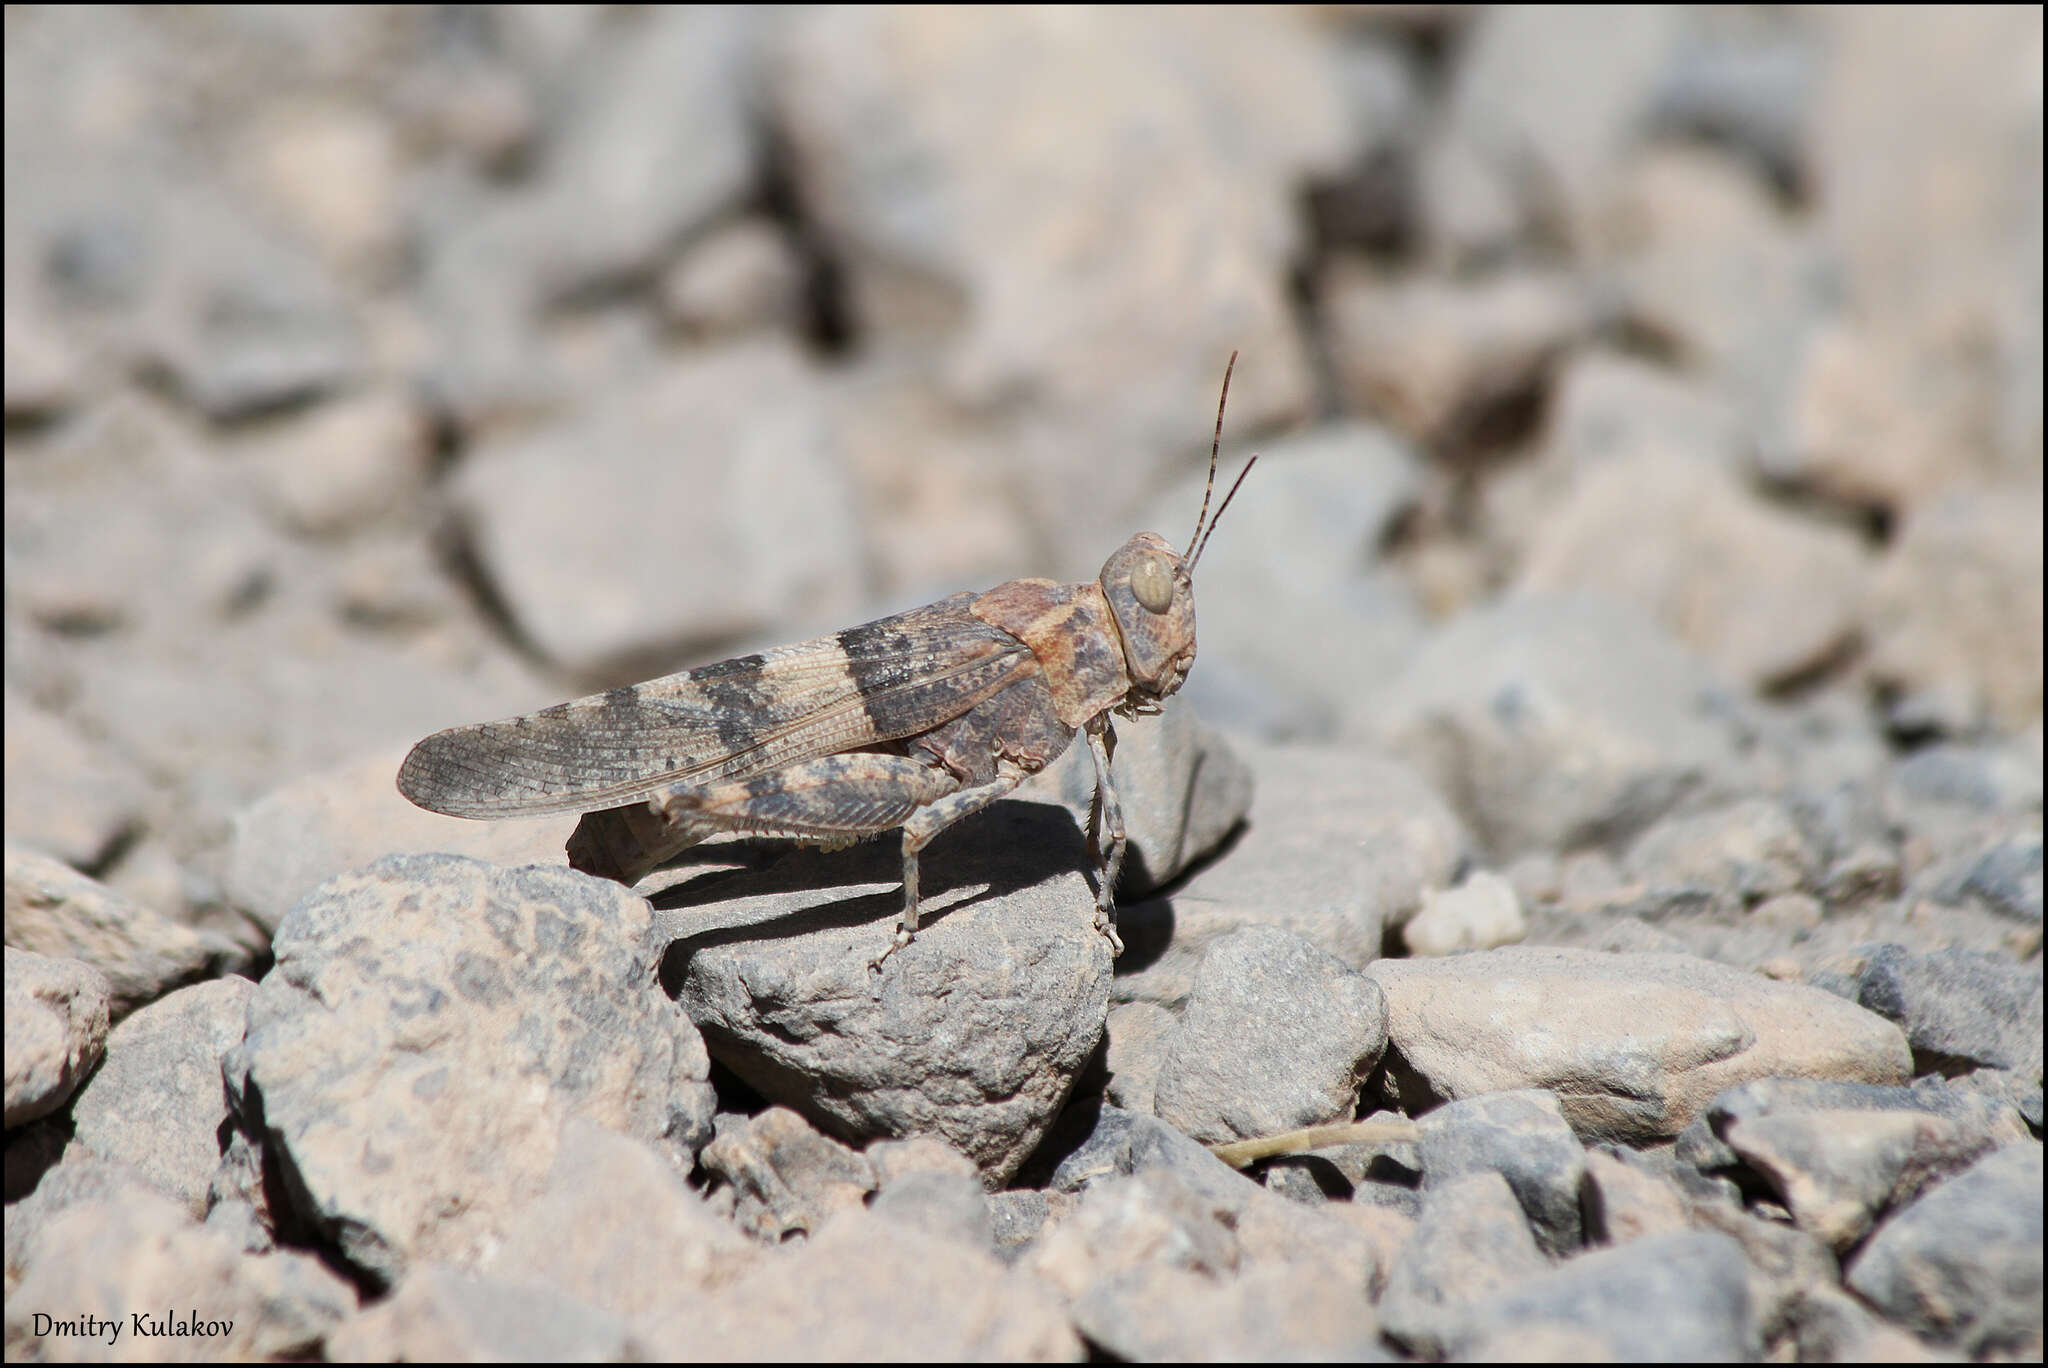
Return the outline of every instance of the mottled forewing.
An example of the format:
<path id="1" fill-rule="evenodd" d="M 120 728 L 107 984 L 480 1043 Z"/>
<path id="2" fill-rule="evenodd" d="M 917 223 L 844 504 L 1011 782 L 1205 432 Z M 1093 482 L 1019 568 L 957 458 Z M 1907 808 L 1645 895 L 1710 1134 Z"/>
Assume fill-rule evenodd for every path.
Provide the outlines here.
<path id="1" fill-rule="evenodd" d="M 872 743 L 911 736 L 951 719 L 1004 688 L 1019 672 L 1034 668 L 1028 647 L 969 613 L 974 594 L 958 594 L 930 605 L 788 647 L 741 657 L 561 704 L 524 716 L 444 730 L 418 743 L 400 769 L 398 789 L 420 807 L 459 817 L 492 818 L 590 810 L 623 804 L 672 784 L 741 778 Z"/>

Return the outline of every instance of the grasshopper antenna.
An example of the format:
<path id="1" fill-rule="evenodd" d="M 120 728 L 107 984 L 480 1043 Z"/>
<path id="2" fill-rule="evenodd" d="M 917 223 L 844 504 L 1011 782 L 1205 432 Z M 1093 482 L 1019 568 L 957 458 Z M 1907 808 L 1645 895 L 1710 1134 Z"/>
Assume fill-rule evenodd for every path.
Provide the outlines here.
<path id="1" fill-rule="evenodd" d="M 1221 432 L 1230 381 L 1238 355 L 1234 349 L 1226 367 L 1219 403 L 1212 445 L 1211 462 L 1201 511 L 1198 517 L 1197 524 L 1187 544 L 1191 551 L 1202 536 L 1204 524 L 1207 517 L 1220 445 Z M 1192 570 L 1192 557 L 1187 568 Z"/>
<path id="2" fill-rule="evenodd" d="M 1218 508 L 1215 519 L 1210 522 L 1201 542 L 1186 563 L 1186 570 L 1191 580 L 1194 567 L 1209 537 L 1234 498 L 1249 471 L 1256 462 L 1258 455 L 1254 454 L 1248 461 L 1228 491 L 1224 500 Z"/>

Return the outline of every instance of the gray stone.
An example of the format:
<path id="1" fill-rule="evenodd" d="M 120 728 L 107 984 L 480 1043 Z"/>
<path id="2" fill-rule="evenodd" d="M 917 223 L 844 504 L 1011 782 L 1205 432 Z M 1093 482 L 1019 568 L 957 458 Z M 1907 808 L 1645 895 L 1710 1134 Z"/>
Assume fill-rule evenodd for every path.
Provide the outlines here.
<path id="1" fill-rule="evenodd" d="M 26 1256 L 26 1269 L 6 1300 L 6 1341 L 9 1358 L 62 1357 L 76 1347 L 38 1332 L 33 1316 L 40 1310 L 59 1307 L 66 1318 L 112 1320 L 132 1335 L 134 1316 L 151 1326 L 175 1321 L 217 1322 L 217 1328 L 190 1341 L 193 1357 L 242 1359 L 301 1358 L 318 1353 L 325 1335 L 357 1307 L 351 1286 L 312 1255 L 288 1252 L 250 1258 L 223 1235 L 196 1223 L 171 1199 L 128 1191 L 117 1200 L 84 1200 L 68 1206 L 43 1227 Z"/>
<path id="2" fill-rule="evenodd" d="M 1639 606 L 1730 678 L 1763 690 L 1804 678 L 1842 656 L 1856 636 L 1868 572 L 1865 553 L 1853 532 L 1774 508 L 1743 487 L 1732 468 L 1684 455 L 1639 454 L 1629 459 L 1604 462 L 1578 476 L 1570 493 L 1546 517 L 1524 553 L 1517 591 L 1548 594 L 1581 590 L 1607 593 Z M 1802 587 L 1797 595 L 1782 592 L 1788 582 Z"/>
<path id="3" fill-rule="evenodd" d="M 1586 1153 L 1566 1123 L 1555 1093 L 1534 1090 L 1491 1094 L 1454 1101 L 1429 1113 L 1421 1122 L 1420 1156 L 1425 1195 L 1475 1173 L 1496 1172 L 1507 1180 L 1543 1253 L 1556 1257 L 1568 1255 L 1582 1244 L 1581 1191 L 1586 1171 Z"/>
<path id="4" fill-rule="evenodd" d="M 2016 1359 L 2038 1355 L 2041 1349 L 2043 1309 L 2042 1151 L 2038 1142 L 2024 1141 L 1994 1152 L 1886 1221 L 1847 1265 L 1846 1284 L 1888 1317 L 1941 1344 L 1968 1355 L 2009 1354 Z"/>
<path id="5" fill-rule="evenodd" d="M 1840 1253 L 1852 1247 L 1888 1209 L 1903 1204 L 1990 1149 L 2028 1137 L 2026 1127 L 2011 1105 L 1986 1095 L 1945 1087 L 1902 1088 L 1788 1079 L 1765 1079 L 1720 1095 L 1701 1118 L 1740 1160 L 1764 1178 L 1802 1229 L 1810 1230 Z"/>
<path id="6" fill-rule="evenodd" d="M 1439 960 L 1378 961 L 1366 969 L 1388 995 L 1390 1066 L 1404 1097 L 1412 1086 L 1429 1098 L 1466 1098 L 1514 1088 L 1549 1088 L 1559 1096 L 1567 1120 L 1582 1138 L 1647 1142 L 1678 1134 L 1720 1091 L 1748 1079 L 1780 1075 L 1898 1084 L 1911 1075 L 1910 1053 L 1895 1026 L 1831 994 L 1683 955 L 1510 947 Z"/>
<path id="7" fill-rule="evenodd" d="M 248 953 L 222 935 L 178 924 L 49 856 L 9 843 L 5 848 L 5 921 L 7 944 L 55 957 L 85 960 L 105 974 L 112 991 L 110 1010 L 117 1019 L 179 987 L 247 966 Z"/>
<path id="8" fill-rule="evenodd" d="M 1700 22 L 1680 40 L 1659 77 L 1651 112 L 1651 125 L 1660 133 L 1704 139 L 1741 154 L 1775 185 L 1796 188 L 1811 176 L 1809 120 L 1820 74 L 1820 47 L 1806 30 L 1777 16 L 1715 15 L 1693 16 Z"/>
<path id="9" fill-rule="evenodd" d="M 1006 800 L 945 833 L 922 857 L 923 922 L 916 940 L 875 973 L 869 964 L 886 945 L 901 907 L 901 861 L 893 838 L 834 852 L 790 850 L 762 870 L 703 876 L 658 895 L 665 925 L 685 934 L 669 954 L 678 972 L 680 1001 L 718 1059 L 764 1096 L 794 1108 L 847 1140 L 935 1134 L 974 1159 L 991 1185 L 1000 1185 L 1035 1148 L 1100 1040 L 1110 988 L 1108 942 L 1092 928 L 1093 900 L 1081 834 L 1065 808 Z M 710 902 L 718 903 L 715 921 L 701 914 Z"/>
<path id="10" fill-rule="evenodd" d="M 1858 1003 L 1901 1026 L 1918 1060 L 2009 1069 L 2040 1076 L 2042 1069 L 2043 994 L 2041 974 L 2000 956 L 1956 949 L 1916 955 L 1898 944 L 1879 945 L 1867 959 L 1859 976 Z"/>
<path id="11" fill-rule="evenodd" d="M 1358 1088 L 1385 1048 L 1385 1005 L 1377 986 L 1327 951 L 1274 926 L 1247 926 L 1210 944 L 1176 1029 L 1168 1036 L 1154 1096 L 1157 1114 L 1196 1140 L 1215 1142 L 1251 1138 L 1349 1118 L 1356 1108 Z"/>
<path id="12" fill-rule="evenodd" d="M 1261 448 L 1258 464 L 1219 532 L 1203 551 L 1197 573 L 1200 655 L 1186 687 L 1205 714 L 1237 729 L 1271 733 L 1260 721 L 1314 725 L 1323 735 L 1364 710 L 1377 682 L 1397 673 L 1425 630 L 1425 610 L 1413 586 L 1388 570 L 1371 568 L 1387 535 L 1419 495 L 1421 463 L 1414 449 L 1383 427 L 1344 421 L 1311 429 Z M 1178 481 L 1152 502 L 1139 521 L 1178 542 L 1202 503 L 1201 479 Z"/>
<path id="13" fill-rule="evenodd" d="M 1011 394 L 1031 394 L 1033 411 L 1002 433 L 1005 468 L 1032 472 L 1019 486 L 1032 530 L 1069 558 L 1098 558 L 1130 532 L 1130 519 L 1163 470 L 1206 455 L 1207 430 L 1190 417 L 1212 410 L 1224 357 L 1242 350 L 1230 417 L 1243 432 L 1271 428 L 1310 408 L 1311 372 L 1282 287 L 1300 177 L 1343 166 L 1360 139 L 1332 53 L 1286 15 L 1220 12 L 1165 27 L 1137 15 L 1103 10 L 1053 21 L 1024 11 L 935 15 L 820 9 L 780 28 L 765 93 L 804 215 L 845 272 L 848 309 L 878 353 L 916 358 L 934 371 L 940 400 L 954 412 L 998 409 Z M 1051 242 L 1096 242 L 1095 253 L 1047 252 Z M 1186 116 L 1161 120 L 1162 100 Z"/>
<path id="14" fill-rule="evenodd" d="M 1419 909 L 1425 890 L 1448 883 L 1465 852 L 1465 832 L 1442 798 L 1409 768 L 1368 750 L 1343 746 L 1248 747 L 1257 787 L 1245 830 L 1223 858 L 1200 870 L 1169 897 L 1119 909 L 1119 925 L 1128 950 L 1118 963 L 1117 998 L 1177 1005 L 1187 998 L 1206 947 L 1222 936 L 1251 924 L 1291 931 L 1358 969 L 1380 956 L 1388 927 L 1404 922 Z"/>
<path id="15" fill-rule="evenodd" d="M 1072 1305 L 1073 1321 L 1089 1343 L 1123 1361 L 1385 1361 L 1377 1318 L 1363 1290 L 1329 1271 L 1291 1267 L 1256 1268 L 1222 1278 L 1154 1262 L 1093 1283 Z"/>
<path id="16" fill-rule="evenodd" d="M 256 987 L 249 979 L 232 977 L 181 989 L 131 1015 L 108 1036 L 105 1062 L 74 1104 L 75 1143 L 96 1158 L 127 1165 L 197 1218 L 206 1214 L 208 1187 L 222 1156 L 221 1136 L 229 1121 L 230 1105 L 222 1080 L 222 1060 L 244 1037 L 248 1002 Z"/>
<path id="17" fill-rule="evenodd" d="M 1422 909 L 1403 926 L 1403 940 L 1412 955 L 1434 957 L 1470 950 L 1481 950 L 1521 941 L 1528 932 L 1516 888 L 1506 879 L 1488 870 L 1473 870 L 1452 889 L 1425 891 Z"/>
<path id="18" fill-rule="evenodd" d="M 1113 1177 L 1162 1170 L 1172 1173 L 1178 1182 L 1220 1210 L 1240 1209 L 1257 1186 L 1215 1157 L 1208 1149 L 1164 1121 L 1106 1106 L 1099 1109 L 1090 1130 L 1058 1162 L 1046 1185 L 1051 1191 L 1076 1192 Z"/>
<path id="19" fill-rule="evenodd" d="M 1668 817 L 1631 843 L 1623 863 L 1628 874 L 1654 888 L 1703 891 L 1719 909 L 1738 910 L 1805 886 L 1815 862 L 1801 831 L 1783 805 L 1772 799 L 1754 798 L 1695 815 Z"/>
<path id="20" fill-rule="evenodd" d="M 1076 1361 L 1083 1349 L 1056 1298 L 1040 1281 L 999 1263 L 993 1255 L 870 1213 L 848 1213 L 813 1238 L 765 1260 L 714 1296 L 677 1296 L 666 1313 L 643 1322 L 640 1329 L 653 1357 L 684 1355 L 755 1361 L 810 1359 L 823 1353 L 851 1361 L 928 1357 L 951 1360 Z"/>
<path id="21" fill-rule="evenodd" d="M 545 1189 L 506 1220 L 504 1238 L 482 1266 L 495 1279 L 544 1288 L 626 1321 L 661 1311 L 678 1293 L 715 1288 L 734 1279 L 756 1262 L 759 1252 L 686 1184 L 669 1159 L 648 1145 L 580 1119 L 567 1122 Z M 403 1298 L 415 1275 L 410 1273 L 397 1294 Z"/>
<path id="22" fill-rule="evenodd" d="M 4 827 L 8 840 L 46 851 L 77 868 L 100 868 L 119 845 L 141 827 L 144 786 L 137 774 L 56 715 L 38 707 L 9 684 L 4 695 Z"/>
<path id="23" fill-rule="evenodd" d="M 1148 1115 L 1153 1114 L 1158 1076 L 1164 1061 L 1167 1040 L 1179 1020 L 1175 1014 L 1151 1002 L 1127 1002 L 1110 1009 L 1105 1025 L 1107 1039 L 1105 1063 L 1110 1075 L 1104 1096 L 1115 1107 Z"/>
<path id="24" fill-rule="evenodd" d="M 1636 1151 L 1614 1146 L 1598 1146 L 1585 1151 L 1584 1226 L 1589 1243 L 1619 1245 L 1646 1237 L 1673 1233 L 1689 1229 L 1686 1198 L 1676 1183 L 1638 1156 Z"/>
<path id="25" fill-rule="evenodd" d="M 1378 1309 L 1387 1334 L 1417 1355 L 1438 1356 L 1469 1333 L 1472 1305 L 1543 1272 L 1548 1266 L 1531 1233 L 1520 1204 L 1500 1173 L 1478 1172 L 1429 1191 L 1414 1233 L 1395 1261 Z"/>
<path id="26" fill-rule="evenodd" d="M 480 567 L 526 640 L 556 664 L 586 670 L 762 631 L 802 614 L 846 620 L 861 603 L 860 536 L 850 487 L 835 452 L 832 424 L 800 354 L 786 342 L 763 338 L 615 381 L 616 389 L 554 422 L 472 451 L 454 482 L 454 500 Z M 694 436 L 681 452 L 647 442 L 646 433 L 684 431 Z M 679 530 L 678 508 L 716 508 L 716 517 Z M 536 544 L 553 548 L 546 557 L 530 554 Z"/>
<path id="27" fill-rule="evenodd" d="M 335 1361 L 488 1362 L 534 1358 L 557 1362 L 615 1361 L 630 1357 L 635 1346 L 623 1322 L 551 1287 L 521 1280 L 511 1281 L 430 1260 L 411 1267 L 393 1294 L 336 1327 L 328 1337 L 327 1355 Z"/>
<path id="28" fill-rule="evenodd" d="M 9 944 L 4 948 L 6 1062 L 5 1071 L 5 1126 L 9 1131 L 64 1107 L 78 1086 L 101 1060 L 108 1034 L 110 989 L 104 974 L 82 961 L 44 956 Z"/>
<path id="29" fill-rule="evenodd" d="M 734 1215 L 740 1229 L 770 1244 L 793 1235 L 813 1234 L 841 1212 L 863 1209 L 869 1193 L 879 1184 L 867 1157 L 818 1132 L 801 1116 L 786 1107 L 772 1107 L 748 1119 L 719 1117 L 718 1133 L 699 1156 L 703 1168 L 736 1189 L 738 1199 Z"/>
<path id="30" fill-rule="evenodd" d="M 1158 718 L 1118 722 L 1111 774 L 1126 829 L 1127 846 L 1117 888 L 1120 899 L 1133 902 L 1170 882 L 1192 864 L 1212 853 L 1245 817 L 1254 797 L 1252 769 L 1219 731 L 1205 724 L 1185 697 L 1175 695 Z M 1048 798 L 1066 805 L 1086 831 L 1096 786 L 1094 764 L 1085 741 L 1078 739 L 1052 766 L 1018 789 L 1019 798 Z"/>
<path id="31" fill-rule="evenodd" d="M 1963 880 L 1963 892 L 1988 908 L 2024 925 L 2041 926 L 2043 919 L 2043 840 L 2039 831 L 2004 838 L 1986 847 L 1970 864 Z"/>
<path id="32" fill-rule="evenodd" d="M 905 1175 L 880 1187 L 868 1209 L 883 1219 L 905 1223 L 925 1233 L 987 1251 L 995 1249 L 994 1224 L 987 1197 L 976 1174 L 921 1172 Z"/>
<path id="33" fill-rule="evenodd" d="M 657 946 L 647 905 L 618 886 L 566 870 L 497 868 L 450 856 L 402 856 L 329 881 L 298 904 L 275 933 L 276 965 L 250 1001 L 248 1038 L 225 1071 L 244 1113 L 260 1102 L 270 1161 L 283 1167 L 295 1205 L 353 1266 L 388 1284 L 415 1258 L 474 1259 L 552 1169 L 563 1121 L 576 1113 L 684 1159 L 709 1137 L 713 1100 L 702 1041 L 656 983 Z M 473 1163 L 484 1150 L 494 1157 L 487 1172 Z"/>
<path id="34" fill-rule="evenodd" d="M 1688 1232 L 1648 1237 L 1617 1249 L 1592 1252 L 1482 1301 L 1450 1344 L 1453 1354 L 1469 1352 L 1489 1357 L 1534 1335 L 1564 1331 L 1583 1337 L 1606 1351 L 1598 1357 L 1622 1361 L 1722 1362 L 1752 1361 L 1760 1355 L 1762 1339 L 1749 1286 L 1749 1269 L 1739 1244 L 1715 1232 Z"/>
<path id="35" fill-rule="evenodd" d="M 1459 616 L 1423 643 L 1403 676 L 1386 687 L 1373 720 L 1375 732 L 1453 799 L 1486 849 L 1497 857 L 1628 839 L 1679 806 L 1743 788 L 1738 736 L 1707 667 L 1635 612 L 1609 601 L 1582 597 L 1529 597 Z"/>

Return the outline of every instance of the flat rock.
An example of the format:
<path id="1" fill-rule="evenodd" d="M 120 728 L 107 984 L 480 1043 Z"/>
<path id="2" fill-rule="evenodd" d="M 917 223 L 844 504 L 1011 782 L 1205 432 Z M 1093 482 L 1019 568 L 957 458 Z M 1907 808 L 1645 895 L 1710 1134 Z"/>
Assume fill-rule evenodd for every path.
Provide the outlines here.
<path id="1" fill-rule="evenodd" d="M 4 949 L 6 1053 L 5 1080 L 5 1126 L 9 1131 L 65 1106 L 78 1086 L 102 1058 L 108 1034 L 111 990 L 103 973 L 81 961 L 41 955 L 9 944 Z"/>
<path id="2" fill-rule="evenodd" d="M 1356 1107 L 1358 1088 L 1385 1048 L 1385 1007 L 1378 986 L 1329 952 L 1277 927 L 1252 925 L 1226 935 L 1208 946 L 1176 1029 L 1167 1038 L 1155 1088 L 1156 1113 L 1195 1139 L 1211 1143 L 1256 1137 L 1350 1118 Z"/>
<path id="3" fill-rule="evenodd" d="M 183 988 L 130 1015 L 108 1036 L 105 1061 L 74 1103 L 75 1144 L 98 1159 L 127 1165 L 197 1218 L 206 1214 L 209 1185 L 222 1155 L 221 1137 L 231 1112 L 222 1080 L 222 1060 L 244 1037 L 248 1002 L 257 985 L 245 978 L 230 977 Z"/>
<path id="4" fill-rule="evenodd" d="M 1128 950 L 1118 963 L 1117 998 L 1175 1005 L 1187 998 L 1206 947 L 1225 934 L 1249 925 L 1275 926 L 1310 941 L 1357 969 L 1381 955 L 1386 931 L 1416 913 L 1426 890 L 1448 884 L 1466 849 L 1465 830 L 1439 793 L 1407 766 L 1370 750 L 1352 746 L 1247 746 L 1257 786 L 1245 829 L 1220 859 L 1200 870 L 1171 896 L 1119 909 L 1119 926 Z"/>
<path id="5" fill-rule="evenodd" d="M 298 903 L 273 937 L 276 965 L 250 1001 L 248 1038 L 227 1073 L 245 1108 L 260 1098 L 270 1161 L 286 1167 L 300 1212 L 355 1266 L 387 1284 L 415 1257 L 473 1261 L 502 1235 L 506 1218 L 551 1172 L 563 1120 L 577 1114 L 683 1157 L 709 1138 L 713 1101 L 701 1038 L 655 984 L 658 949 L 646 903 L 613 884 L 563 869 L 500 869 L 456 856 L 394 856 L 330 881 Z M 477 1170 L 474 1155 L 492 1153 L 489 1170 Z"/>
<path id="6" fill-rule="evenodd" d="M 1541 1087 L 1557 1092 L 1572 1128 L 1583 1138 L 1644 1142 L 1676 1135 L 1716 1094 L 1740 1082 L 1777 1075 L 1898 1084 L 1911 1075 L 1910 1057 L 1902 1034 L 1881 1019 L 1819 989 L 1783 983 L 1685 955 L 1510 947 L 1436 961 L 1377 961 L 1365 971 L 1387 992 L 1390 1042 L 1403 1092 L 1413 1083 L 1428 1095 L 1453 1099 L 1518 1088 Z"/>
<path id="7" fill-rule="evenodd" d="M 224 936 L 177 923 L 53 858 L 9 842 L 5 849 L 5 925 L 8 944 L 47 955 L 85 960 L 105 974 L 113 992 L 109 1008 L 116 1019 L 182 985 L 212 978 L 247 965 L 248 953 Z"/>
<path id="8" fill-rule="evenodd" d="M 1107 942 L 1096 930 L 1082 836 L 1064 807 L 1011 800 L 998 803 L 942 836 L 921 857 L 923 917 L 916 940 L 874 973 L 870 962 L 888 945 L 900 907 L 901 860 L 893 837 L 834 852 L 779 849 L 765 869 L 700 875 L 657 896 L 665 927 L 678 936 L 665 973 L 716 1057 L 764 1096 L 795 1108 L 832 1133 L 854 1140 L 932 1133 L 974 1159 L 991 1185 L 1000 1185 L 1035 1148 L 1101 1037 L 1108 1002 L 1111 959 Z"/>
<path id="9" fill-rule="evenodd" d="M 2041 1353 L 2043 1312 L 2042 1149 L 2031 1139 L 2000 1149 L 1936 1188 L 1882 1225 L 1845 1269 L 1847 1285 L 1889 1317 L 1911 1327 L 1916 1333 L 1968 1355 L 2007 1354 L 2020 1359 Z"/>
<path id="10" fill-rule="evenodd" d="M 5 831 L 9 840 L 43 850 L 78 868 L 98 868 L 120 842 L 141 827 L 145 789 L 140 777 L 60 717 L 37 706 L 11 686 L 4 690 Z"/>
<path id="11" fill-rule="evenodd" d="M 1804 887 L 1815 874 L 1816 858 L 1800 828 L 1781 802 L 1766 798 L 1752 798 L 1700 813 L 1667 817 L 1632 842 L 1623 859 L 1624 871 L 1648 887 L 1674 894 L 1703 894 L 1718 909 L 1739 910 Z"/>

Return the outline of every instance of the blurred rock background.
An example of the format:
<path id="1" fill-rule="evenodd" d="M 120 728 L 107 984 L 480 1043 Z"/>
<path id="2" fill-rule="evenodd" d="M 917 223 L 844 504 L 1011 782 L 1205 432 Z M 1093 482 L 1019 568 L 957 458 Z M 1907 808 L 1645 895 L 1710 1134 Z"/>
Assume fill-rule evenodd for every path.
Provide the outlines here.
<path id="1" fill-rule="evenodd" d="M 259 797 L 337 765 L 386 790 L 403 746 L 420 736 L 1029 573 L 1081 580 L 1139 526 L 1181 542 L 1193 522 L 1225 358 L 1241 353 L 1224 432 L 1226 468 L 1265 452 L 1200 570 L 1201 656 L 1188 690 L 1207 719 L 1270 740 L 1371 741 L 1417 762 L 1496 861 L 1551 851 L 1520 886 L 1571 884 L 1555 852 L 1633 837 L 1610 816 L 1641 810 L 1648 753 L 1743 791 L 1825 793 L 1914 759 L 1921 796 L 2034 815 L 2017 853 L 2038 955 L 2042 680 L 2042 22 L 2040 10 L 1479 9 L 1397 6 L 1155 12 L 554 8 L 8 8 L 5 18 L 6 832 L 174 918 L 261 945 L 224 890 L 235 814 L 263 833 Z M 1701 696 L 1741 725 L 1692 733 Z"/>

